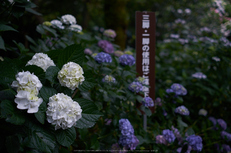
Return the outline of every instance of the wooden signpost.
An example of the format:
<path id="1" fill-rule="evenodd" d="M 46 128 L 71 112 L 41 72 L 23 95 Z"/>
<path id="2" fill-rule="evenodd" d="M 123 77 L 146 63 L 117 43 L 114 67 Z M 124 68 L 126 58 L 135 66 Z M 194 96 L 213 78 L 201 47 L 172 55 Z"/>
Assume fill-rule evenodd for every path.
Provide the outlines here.
<path id="1" fill-rule="evenodd" d="M 139 76 L 143 77 L 145 79 L 144 83 L 150 87 L 143 87 L 144 97 L 150 96 L 154 101 L 155 99 L 155 40 L 155 32 L 156 24 L 155 13 L 153 12 L 143 12 L 137 11 L 136 14 L 136 70 Z M 143 125 L 145 131 L 147 127 L 147 117 L 144 113 L 143 116 Z M 155 109 L 153 106 L 151 109 L 152 113 L 154 113 Z"/>

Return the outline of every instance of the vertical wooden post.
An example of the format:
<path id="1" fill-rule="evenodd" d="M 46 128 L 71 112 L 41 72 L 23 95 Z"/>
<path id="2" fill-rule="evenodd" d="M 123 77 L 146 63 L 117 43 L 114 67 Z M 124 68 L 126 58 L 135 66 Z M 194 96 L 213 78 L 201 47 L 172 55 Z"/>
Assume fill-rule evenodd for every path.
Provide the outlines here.
<path id="1" fill-rule="evenodd" d="M 144 97 L 150 96 L 154 101 L 155 99 L 155 40 L 155 32 L 156 24 L 155 13 L 153 12 L 143 12 L 137 11 L 136 14 L 136 71 L 138 72 L 138 76 L 145 78 L 145 81 L 144 81 L 146 85 L 150 86 L 150 88 L 144 87 L 143 91 L 144 93 Z M 145 114 L 144 113 L 143 120 L 143 125 L 145 131 L 147 127 L 147 118 Z M 152 113 L 154 113 L 155 109 L 155 107 L 153 107 L 149 109 L 151 109 Z"/>

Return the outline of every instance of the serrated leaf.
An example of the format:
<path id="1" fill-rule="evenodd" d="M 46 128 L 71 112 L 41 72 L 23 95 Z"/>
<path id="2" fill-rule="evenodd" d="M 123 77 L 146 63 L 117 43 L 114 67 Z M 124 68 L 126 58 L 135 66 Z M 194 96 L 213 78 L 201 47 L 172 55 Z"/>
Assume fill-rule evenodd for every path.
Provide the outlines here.
<path id="1" fill-rule="evenodd" d="M 77 102 L 78 102 L 81 107 L 82 111 L 82 118 L 78 120 L 75 126 L 75 127 L 80 128 L 89 128 L 93 126 L 100 116 L 102 116 L 102 115 L 98 110 L 97 106 L 91 101 L 86 99 L 80 99 L 76 98 L 76 99 L 73 100 Z"/>
<path id="2" fill-rule="evenodd" d="M 67 47 L 61 52 L 60 53 L 58 59 L 58 65 L 60 69 L 64 64 L 65 64 L 71 61 L 76 63 L 80 65 L 82 65 L 82 63 L 85 57 L 84 50 L 81 45 L 80 45 L 75 44 L 71 45 Z"/>
<path id="3" fill-rule="evenodd" d="M 28 146 L 32 148 L 35 148 L 43 152 L 52 153 L 55 148 L 55 136 L 54 138 L 53 134 L 47 133 L 43 131 L 33 131 L 32 135 L 28 137 L 30 138 L 29 139 L 28 143 L 29 142 Z"/>
<path id="4" fill-rule="evenodd" d="M 18 32 L 18 31 L 10 26 L 4 24 L 0 24 L 0 32 L 3 31 L 14 31 Z"/>
<path id="5" fill-rule="evenodd" d="M 91 82 L 85 81 L 80 85 L 78 87 L 80 91 L 88 91 L 96 85 L 96 84 Z"/>
<path id="6" fill-rule="evenodd" d="M 53 83 L 54 85 L 56 78 L 57 80 L 57 75 L 60 70 L 58 67 L 54 66 L 50 66 L 46 71 L 45 76 L 46 79 L 50 81 L 50 82 L 53 87 Z"/>
<path id="7" fill-rule="evenodd" d="M 64 130 L 61 129 L 56 132 L 56 136 L 58 143 L 62 145 L 62 146 L 69 147 L 74 141 L 76 137 L 76 132 L 74 127 Z"/>
<path id="8" fill-rule="evenodd" d="M 11 101 L 7 100 L 3 100 L 5 101 L 2 101 L 0 107 L 1 105 L 1 117 L 6 118 L 6 121 L 16 125 L 21 125 L 25 122 L 25 118 L 21 111 L 16 109 L 16 104 L 15 104 Z"/>
<path id="9" fill-rule="evenodd" d="M 6 50 L 4 41 L 2 37 L 0 35 L 0 49 Z"/>
<path id="10" fill-rule="evenodd" d="M 40 94 L 43 99 L 46 103 L 48 102 L 50 97 L 56 94 L 57 92 L 54 88 L 48 87 L 43 86 L 40 91 Z"/>

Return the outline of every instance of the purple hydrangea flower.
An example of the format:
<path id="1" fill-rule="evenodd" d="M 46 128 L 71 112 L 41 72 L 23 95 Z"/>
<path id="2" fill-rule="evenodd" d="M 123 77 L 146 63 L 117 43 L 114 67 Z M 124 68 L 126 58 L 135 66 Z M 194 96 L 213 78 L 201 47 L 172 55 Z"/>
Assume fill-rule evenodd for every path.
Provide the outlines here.
<path id="1" fill-rule="evenodd" d="M 163 115 L 166 116 L 169 114 L 164 110 L 163 111 Z"/>
<path id="2" fill-rule="evenodd" d="M 135 64 L 135 59 L 132 55 L 124 54 L 125 55 L 121 55 L 119 58 L 119 63 L 124 66 L 126 65 L 131 66 Z"/>
<path id="3" fill-rule="evenodd" d="M 187 137 L 186 140 L 188 142 L 188 146 L 189 144 L 191 146 L 193 150 L 197 151 L 201 151 L 203 147 L 202 140 L 203 139 L 199 136 L 193 135 L 191 135 Z"/>
<path id="4" fill-rule="evenodd" d="M 174 131 L 168 130 L 170 129 L 166 129 L 162 131 L 162 135 L 163 135 L 167 142 L 171 143 L 174 142 L 175 138 L 176 138 L 173 132 Z"/>
<path id="5" fill-rule="evenodd" d="M 137 145 L 139 144 L 139 141 L 135 135 L 125 136 L 127 135 L 121 135 L 119 140 L 119 144 L 120 144 L 125 147 L 128 148 L 130 148 L 130 150 L 135 150 Z"/>
<path id="6" fill-rule="evenodd" d="M 224 130 L 226 130 L 227 126 L 226 122 L 222 119 L 217 119 L 217 122 L 220 127 Z"/>
<path id="7" fill-rule="evenodd" d="M 197 72 L 197 73 L 192 74 L 192 77 L 199 79 L 206 79 L 208 77 L 206 75 L 201 72 Z"/>
<path id="8" fill-rule="evenodd" d="M 106 53 L 102 52 L 98 53 L 94 58 L 98 63 L 111 63 L 112 61 L 112 59 L 110 55 Z"/>
<path id="9" fill-rule="evenodd" d="M 162 98 L 157 97 L 155 101 L 155 104 L 158 106 L 162 106 L 161 99 Z"/>
<path id="10" fill-rule="evenodd" d="M 108 41 L 106 40 L 101 40 L 98 42 L 98 46 L 102 48 L 104 52 L 109 53 L 113 53 L 114 51 L 113 45 Z"/>
<path id="11" fill-rule="evenodd" d="M 226 140 L 231 141 L 231 134 L 225 131 L 221 131 L 221 137 L 224 139 L 228 139 Z"/>
<path id="12" fill-rule="evenodd" d="M 230 146 L 226 144 L 222 144 L 222 149 L 221 150 L 222 152 L 226 152 L 227 153 L 231 151 L 231 150 Z"/>
<path id="13" fill-rule="evenodd" d="M 179 95 L 186 95 L 187 93 L 187 91 L 181 84 L 175 83 L 171 85 L 170 89 L 166 89 L 166 92 L 169 93 L 174 93 L 178 96 Z"/>
<path id="14" fill-rule="evenodd" d="M 136 83 L 135 81 L 131 83 L 128 88 L 130 90 L 133 92 L 137 92 L 136 93 L 143 91 L 143 87 L 141 83 L 137 82 Z"/>
<path id="15" fill-rule="evenodd" d="M 112 119 L 105 118 L 107 119 L 103 120 L 106 122 L 105 125 L 110 125 L 112 121 Z"/>
<path id="16" fill-rule="evenodd" d="M 173 126 L 172 125 L 171 129 L 173 132 L 175 136 L 179 142 L 179 144 L 183 142 L 183 139 L 178 129 Z"/>
<path id="17" fill-rule="evenodd" d="M 180 106 L 175 109 L 175 113 L 178 113 L 182 115 L 189 115 L 189 111 L 186 107 L 182 105 L 183 106 Z"/>
<path id="18" fill-rule="evenodd" d="M 154 102 L 152 98 L 150 97 L 145 97 L 142 102 L 142 104 L 146 107 L 153 107 L 154 106 Z"/>
<path id="19" fill-rule="evenodd" d="M 88 48 L 87 47 L 84 51 L 85 54 L 90 55 L 94 53 Z"/>
<path id="20" fill-rule="evenodd" d="M 213 126 L 216 126 L 217 122 L 217 121 L 214 117 L 210 117 L 208 118 L 213 124 Z"/>
<path id="21" fill-rule="evenodd" d="M 163 135 L 157 135 L 156 138 L 156 143 L 159 144 L 163 144 L 167 145 L 167 142 Z"/>
<path id="22" fill-rule="evenodd" d="M 132 125 L 131 124 L 128 119 L 120 119 L 119 122 L 119 128 L 122 134 L 122 135 L 126 136 L 133 135 L 134 134 L 134 130 Z"/>
<path id="23" fill-rule="evenodd" d="M 124 150 L 121 150 L 121 149 L 118 143 L 116 143 L 112 145 L 111 148 L 111 153 L 125 153 L 128 151 Z"/>

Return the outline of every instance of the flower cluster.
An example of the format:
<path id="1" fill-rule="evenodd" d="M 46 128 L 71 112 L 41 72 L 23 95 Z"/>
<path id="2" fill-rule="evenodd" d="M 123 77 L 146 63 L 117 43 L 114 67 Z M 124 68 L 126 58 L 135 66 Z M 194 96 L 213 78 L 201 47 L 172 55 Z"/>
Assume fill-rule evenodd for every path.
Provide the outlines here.
<path id="1" fill-rule="evenodd" d="M 79 32 L 83 31 L 82 30 L 82 26 L 81 26 L 77 24 L 74 24 L 70 25 L 69 29 L 72 31 Z"/>
<path id="2" fill-rule="evenodd" d="M 173 83 L 169 89 L 166 89 L 166 92 L 169 93 L 175 93 L 175 95 L 178 95 L 176 96 L 181 95 L 186 95 L 187 93 L 187 91 L 181 84 L 175 83 L 174 84 Z"/>
<path id="3" fill-rule="evenodd" d="M 113 53 L 114 51 L 114 47 L 113 46 L 109 41 L 105 40 L 101 40 L 98 42 L 98 46 L 102 48 L 104 52 L 109 53 Z"/>
<path id="4" fill-rule="evenodd" d="M 83 75 L 84 73 L 82 67 L 80 65 L 73 62 L 70 62 L 68 63 L 64 65 L 63 65 L 62 69 L 58 72 L 58 78 L 61 85 L 67 87 L 72 90 L 75 90 L 85 79 Z"/>
<path id="5" fill-rule="evenodd" d="M 230 146 L 226 144 L 222 144 L 222 147 L 221 152 L 227 152 L 227 153 L 231 151 L 231 150 Z"/>
<path id="6" fill-rule="evenodd" d="M 227 123 L 222 119 L 217 119 L 217 120 L 218 125 L 223 129 L 221 130 L 226 130 L 227 127 Z"/>
<path id="7" fill-rule="evenodd" d="M 208 77 L 206 75 L 201 72 L 197 72 L 197 73 L 192 74 L 192 77 L 199 79 L 206 79 Z"/>
<path id="8" fill-rule="evenodd" d="M 192 150 L 199 151 L 201 151 L 203 147 L 202 140 L 203 139 L 199 136 L 193 135 L 191 135 L 187 137 L 186 140 L 188 142 L 188 146 L 189 144 L 192 148 Z"/>
<path id="9" fill-rule="evenodd" d="M 213 60 L 217 62 L 221 61 L 220 60 L 220 58 L 215 56 L 216 57 L 212 57 Z"/>
<path id="10" fill-rule="evenodd" d="M 94 53 L 88 48 L 87 47 L 84 51 L 84 53 L 88 55 L 92 55 Z"/>
<path id="11" fill-rule="evenodd" d="M 174 142 L 175 138 L 176 138 L 173 132 L 174 131 L 168 130 L 170 129 L 166 129 L 162 131 L 162 134 L 164 138 L 165 138 L 168 143 L 170 143 Z"/>
<path id="12" fill-rule="evenodd" d="M 163 135 L 157 135 L 156 138 L 156 143 L 158 144 L 162 144 L 167 145 L 167 142 Z"/>
<path id="13" fill-rule="evenodd" d="M 160 106 L 162 106 L 161 98 L 159 97 L 157 97 L 155 101 L 155 105 Z"/>
<path id="14" fill-rule="evenodd" d="M 73 15 L 67 14 L 65 16 L 64 14 L 61 18 L 61 22 L 67 25 L 72 25 L 77 23 L 76 19 Z"/>
<path id="15" fill-rule="evenodd" d="M 71 99 L 72 98 L 62 93 L 57 93 L 59 94 L 54 95 L 51 97 L 49 99 L 48 107 L 46 113 L 47 117 L 47 121 L 53 125 L 55 125 L 55 130 L 62 128 L 63 130 L 69 128 L 70 128 L 75 125 L 78 120 L 82 117 L 81 112 L 82 114 L 82 110 L 79 104 Z"/>
<path id="16" fill-rule="evenodd" d="M 198 113 L 198 114 L 203 116 L 207 116 L 207 110 L 203 109 L 200 109 Z"/>
<path id="17" fill-rule="evenodd" d="M 54 19 L 56 20 L 53 20 L 50 22 L 52 26 L 52 27 L 62 29 L 66 28 L 63 26 L 61 21 Z"/>
<path id="18" fill-rule="evenodd" d="M 17 105 L 17 108 L 20 109 L 24 110 L 27 109 L 27 113 L 34 113 L 38 112 L 38 109 L 40 105 L 43 101 L 43 99 L 38 97 L 39 90 L 42 88 L 42 85 L 40 81 L 36 75 L 32 74 L 28 71 L 24 72 L 19 72 L 16 76 L 16 80 L 18 81 L 13 81 L 12 85 L 11 85 L 12 87 L 17 89 L 17 94 L 15 100 L 14 100 Z"/>
<path id="19" fill-rule="evenodd" d="M 130 90 L 133 92 L 137 93 L 143 91 L 143 87 L 141 83 L 135 81 L 131 83 L 128 88 Z"/>
<path id="20" fill-rule="evenodd" d="M 36 53 L 32 58 L 26 65 L 26 66 L 29 65 L 35 65 L 42 68 L 44 71 L 44 72 L 46 71 L 48 67 L 53 66 L 55 66 L 54 62 L 52 61 L 54 60 L 49 59 L 51 58 L 47 56 L 49 55 L 42 53 Z"/>
<path id="21" fill-rule="evenodd" d="M 108 53 L 101 52 L 97 54 L 94 58 L 96 62 L 101 63 L 111 63 L 112 62 L 112 58 L 111 57 Z"/>
<path id="22" fill-rule="evenodd" d="M 173 126 L 172 125 L 171 129 L 173 132 L 179 143 L 179 144 L 183 142 L 183 139 L 178 129 Z"/>
<path id="23" fill-rule="evenodd" d="M 228 139 L 226 140 L 231 141 L 231 134 L 225 131 L 221 131 L 221 137 L 224 139 Z"/>
<path id="24" fill-rule="evenodd" d="M 143 77 L 138 77 L 134 80 L 137 82 L 142 83 L 140 84 L 145 84 L 145 78 Z"/>
<path id="25" fill-rule="evenodd" d="M 129 65 L 127 66 L 131 66 L 135 64 L 135 58 L 131 55 L 125 54 L 119 57 L 119 63 L 124 66 Z"/>
<path id="26" fill-rule="evenodd" d="M 116 32 L 115 31 L 111 29 L 108 29 L 104 31 L 103 34 L 104 35 L 110 38 L 115 38 L 116 36 Z"/>
<path id="27" fill-rule="evenodd" d="M 175 113 L 178 113 L 182 115 L 189 115 L 189 111 L 186 107 L 182 105 L 183 106 L 180 106 L 175 109 Z"/>
<path id="28" fill-rule="evenodd" d="M 142 104 L 146 107 L 153 107 L 154 106 L 154 102 L 152 98 L 150 97 L 145 97 L 142 102 Z"/>
<path id="29" fill-rule="evenodd" d="M 119 143 L 120 144 L 125 147 L 128 148 L 130 148 L 130 150 L 135 150 L 136 146 L 139 144 L 139 140 L 137 138 L 134 134 L 134 130 L 131 124 L 128 119 L 120 119 L 119 122 L 119 129 L 121 130 L 121 134 L 123 135 L 120 136 Z"/>
<path id="30" fill-rule="evenodd" d="M 113 76 L 109 75 L 107 75 L 101 80 L 104 82 L 111 83 L 115 83 L 116 81 L 116 80 Z"/>

